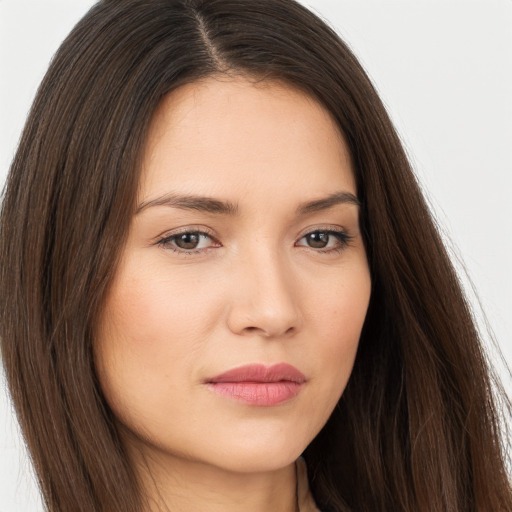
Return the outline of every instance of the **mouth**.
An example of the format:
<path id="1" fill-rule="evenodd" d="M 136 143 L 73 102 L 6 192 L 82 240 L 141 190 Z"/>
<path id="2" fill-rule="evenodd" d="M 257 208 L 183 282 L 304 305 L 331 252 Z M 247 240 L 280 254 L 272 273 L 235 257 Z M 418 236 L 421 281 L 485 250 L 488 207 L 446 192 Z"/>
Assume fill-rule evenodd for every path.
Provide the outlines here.
<path id="1" fill-rule="evenodd" d="M 299 394 L 306 381 L 304 374 L 294 367 L 286 363 L 280 363 L 270 366 L 255 364 L 247 365 L 232 369 L 206 380 L 205 383 L 210 390 L 224 397 L 251 405 L 264 407 L 275 406 L 287 402 Z"/>

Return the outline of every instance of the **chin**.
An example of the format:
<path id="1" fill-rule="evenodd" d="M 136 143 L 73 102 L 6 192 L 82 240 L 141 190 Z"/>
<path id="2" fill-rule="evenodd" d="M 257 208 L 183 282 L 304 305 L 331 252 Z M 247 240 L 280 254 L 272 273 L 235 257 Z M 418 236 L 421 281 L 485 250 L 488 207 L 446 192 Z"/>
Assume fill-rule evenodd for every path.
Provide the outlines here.
<path id="1" fill-rule="evenodd" d="M 267 449 L 252 449 L 245 447 L 241 449 L 233 449 L 223 454 L 218 460 L 217 466 L 227 471 L 237 473 L 260 473 L 277 471 L 294 463 L 297 458 L 301 455 L 303 449 L 279 449 L 275 450 Z"/>
<path id="2" fill-rule="evenodd" d="M 212 443 L 210 447 L 203 452 L 201 458 L 229 471 L 241 473 L 253 473 L 273 471 L 281 469 L 293 463 L 302 453 L 310 442 L 309 438 L 305 439 L 297 432 L 288 431 L 280 433 L 276 433 L 270 437 L 261 435 L 237 440 L 230 439 L 225 443 Z"/>

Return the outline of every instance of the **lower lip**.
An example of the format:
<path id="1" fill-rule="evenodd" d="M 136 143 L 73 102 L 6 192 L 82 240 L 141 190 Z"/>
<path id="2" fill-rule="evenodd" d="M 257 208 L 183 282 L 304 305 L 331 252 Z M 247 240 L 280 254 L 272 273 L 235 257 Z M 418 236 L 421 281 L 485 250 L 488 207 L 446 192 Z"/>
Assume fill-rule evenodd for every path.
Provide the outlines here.
<path id="1" fill-rule="evenodd" d="M 297 396 L 304 384 L 290 381 L 281 381 L 277 382 L 234 382 L 208 383 L 210 389 L 219 394 L 244 403 L 257 406 L 275 406 L 286 402 Z"/>

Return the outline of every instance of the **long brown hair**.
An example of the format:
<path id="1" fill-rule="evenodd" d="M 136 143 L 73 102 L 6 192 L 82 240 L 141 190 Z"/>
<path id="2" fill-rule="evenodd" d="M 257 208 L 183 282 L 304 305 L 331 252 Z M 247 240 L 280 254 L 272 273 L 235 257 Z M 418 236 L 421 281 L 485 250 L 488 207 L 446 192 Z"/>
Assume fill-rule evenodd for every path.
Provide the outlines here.
<path id="1" fill-rule="evenodd" d="M 372 296 L 352 376 L 328 423 L 305 451 L 313 494 L 322 511 L 352 512 L 512 511 L 512 492 L 506 469 L 506 449 L 496 397 L 503 412 L 511 408 L 489 368 L 466 300 L 392 124 L 369 79 L 349 49 L 326 24 L 292 0 L 107 0 L 96 4 L 69 35 L 54 58 L 33 104 L 6 186 L 0 225 L 0 331 L 3 357 L 11 394 L 49 512 L 141 512 L 144 499 L 95 376 L 92 348 L 95 325 L 116 266 L 134 208 L 141 152 L 150 120 L 163 96 L 176 88 L 212 74 L 243 74 L 259 80 L 282 80 L 318 98 L 338 122 L 352 155 L 362 210 L 361 222 L 372 276 Z"/>

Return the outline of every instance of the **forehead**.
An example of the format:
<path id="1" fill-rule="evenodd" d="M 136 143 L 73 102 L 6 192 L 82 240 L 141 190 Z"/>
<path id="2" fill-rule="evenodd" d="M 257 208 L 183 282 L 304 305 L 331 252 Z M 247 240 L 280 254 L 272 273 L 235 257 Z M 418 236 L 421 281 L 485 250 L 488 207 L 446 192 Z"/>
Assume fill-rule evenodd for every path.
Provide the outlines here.
<path id="1" fill-rule="evenodd" d="M 298 186 L 302 195 L 306 187 L 311 195 L 328 193 L 330 188 L 343 188 L 355 193 L 355 185 L 349 153 L 340 131 L 332 116 L 317 100 L 297 89 L 280 82 L 254 82 L 242 77 L 232 78 L 221 77 L 207 79 L 182 86 L 165 97 L 155 114 L 151 124 L 144 154 L 139 195 L 144 199 L 151 195 L 171 191 L 227 196 L 261 188 L 284 188 L 288 193 Z"/>

